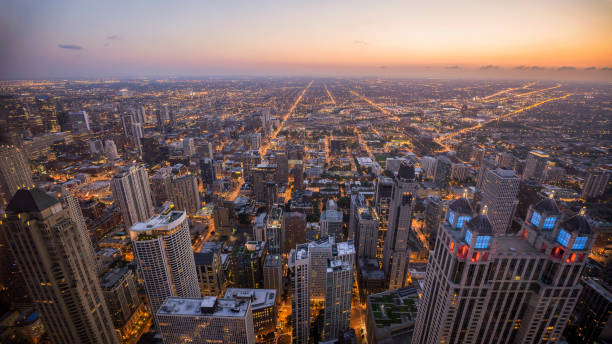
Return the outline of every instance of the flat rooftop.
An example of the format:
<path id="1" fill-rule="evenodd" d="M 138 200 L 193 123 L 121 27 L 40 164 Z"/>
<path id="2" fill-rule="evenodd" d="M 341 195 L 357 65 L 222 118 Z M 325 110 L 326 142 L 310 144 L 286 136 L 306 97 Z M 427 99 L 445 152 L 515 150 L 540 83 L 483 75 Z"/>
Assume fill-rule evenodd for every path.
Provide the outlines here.
<path id="1" fill-rule="evenodd" d="M 169 211 L 171 212 L 154 216 L 145 222 L 140 222 L 133 225 L 130 229 L 130 231 L 135 232 L 145 232 L 157 230 L 169 230 L 174 228 L 180 224 L 186 219 L 186 215 L 184 211 Z"/>
<path id="2" fill-rule="evenodd" d="M 251 301 L 252 310 L 255 311 L 262 308 L 270 307 L 275 305 L 276 295 L 276 289 L 263 289 L 241 288 L 227 288 L 223 298 L 230 299 L 236 299 L 238 300 L 247 299 Z"/>
<path id="3" fill-rule="evenodd" d="M 418 292 L 414 287 L 405 287 L 368 296 L 368 307 L 373 317 L 374 323 L 377 329 L 381 329 L 390 326 L 396 326 L 402 324 L 413 323 L 416 319 L 417 312 Z"/>
<path id="4" fill-rule="evenodd" d="M 194 316 L 227 317 L 244 317 L 250 305 L 250 300 L 240 300 L 228 298 L 219 298 L 212 296 L 208 296 L 203 298 L 189 298 L 171 297 L 167 298 L 158 311 L 158 315 Z"/>

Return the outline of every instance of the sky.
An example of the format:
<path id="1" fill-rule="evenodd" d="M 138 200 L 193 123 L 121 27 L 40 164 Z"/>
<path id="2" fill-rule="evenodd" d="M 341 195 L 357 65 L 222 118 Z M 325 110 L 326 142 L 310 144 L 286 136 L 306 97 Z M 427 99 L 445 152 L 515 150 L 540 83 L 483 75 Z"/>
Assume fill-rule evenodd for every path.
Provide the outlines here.
<path id="1" fill-rule="evenodd" d="M 274 1 L 262 0 L 172 1 L 148 0 L 64 1 L 0 0 L 0 79 L 32 78 L 127 77 L 234 75 L 294 76 L 470 77 L 524 77 L 612 81 L 612 0 L 464 0 L 460 1 L 432 0 L 425 1 L 295 0 Z"/>

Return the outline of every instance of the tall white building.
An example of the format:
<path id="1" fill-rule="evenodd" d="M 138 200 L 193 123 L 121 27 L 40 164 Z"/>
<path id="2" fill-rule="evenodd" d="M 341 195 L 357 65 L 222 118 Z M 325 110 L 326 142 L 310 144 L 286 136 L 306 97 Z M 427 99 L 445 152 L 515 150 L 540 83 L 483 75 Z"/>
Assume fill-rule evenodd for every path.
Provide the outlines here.
<path id="1" fill-rule="evenodd" d="M 320 228 L 321 236 L 334 236 L 338 240 L 342 237 L 343 221 L 343 213 L 337 210 L 337 206 L 335 202 L 331 199 L 327 201 L 326 210 L 321 213 L 320 222 Z"/>
<path id="2" fill-rule="evenodd" d="M 561 222 L 561 213 L 553 200 L 547 199 L 531 207 L 521 229 L 517 234 L 507 235 L 495 234 L 487 215 L 476 215 L 462 222 L 461 218 L 467 214 L 448 212 L 445 220 L 440 225 L 435 245 L 429 259 L 422 299 L 418 307 L 418 312 L 412 344 L 432 343 L 555 343 L 559 341 L 582 288 L 579 279 L 591 246 L 595 238 L 585 217 L 580 214 Z"/>
<path id="3" fill-rule="evenodd" d="M 127 229 L 136 223 L 144 221 L 150 218 L 153 214 L 153 206 L 147 171 L 143 166 L 133 165 L 125 168 L 111 179 L 111 189 L 115 200 L 119 205 L 123 220 Z"/>
<path id="4" fill-rule="evenodd" d="M 199 297 L 200 293 L 189 229 L 185 211 L 170 211 L 150 218 L 147 222 L 138 222 L 130 228 L 130 236 L 132 240 L 135 260 L 138 264 L 144 283 L 152 314 L 156 314 L 162 303 L 170 296 L 187 297 Z"/>
<path id="5" fill-rule="evenodd" d="M 229 298 L 220 299 L 212 296 L 201 298 L 191 298 L 169 297 L 160 308 L 156 315 L 159 322 L 159 331 L 161 332 L 164 344 L 207 343 L 242 344 L 255 344 L 255 339 L 251 304 L 249 300 Z"/>
<path id="6" fill-rule="evenodd" d="M 405 286 L 408 270 L 409 251 L 408 242 L 410 234 L 413 210 L 417 184 L 415 180 L 415 173 L 413 165 L 404 163 L 400 167 L 398 174 L 394 179 L 392 200 L 389 215 L 389 224 L 386 232 L 383 256 L 383 270 L 386 275 L 390 289 L 396 289 Z"/>
<path id="7" fill-rule="evenodd" d="M 482 206 L 488 207 L 487 215 L 493 227 L 493 231 L 497 234 L 501 234 L 505 233 L 511 223 L 518 201 L 517 197 L 519 189 L 520 179 L 516 176 L 512 170 L 503 170 L 499 168 L 493 170 L 485 170 L 482 185 Z"/>
<path id="8" fill-rule="evenodd" d="M 346 331 L 350 328 L 351 301 L 352 297 L 353 275 L 353 266 L 347 261 L 335 260 L 328 260 L 328 264 L 326 272 L 326 286 L 324 316 L 323 340 L 327 341 L 337 339 Z"/>
<path id="9" fill-rule="evenodd" d="M 190 156 L 195 155 L 196 150 L 195 147 L 194 139 L 190 137 L 185 137 L 182 142 L 184 155 Z"/>
<path id="10" fill-rule="evenodd" d="M 187 174 L 180 177 L 174 178 L 172 181 L 172 200 L 177 210 L 185 210 L 189 215 L 193 215 L 202 208 L 198 186 L 198 179 L 195 175 Z"/>
<path id="11" fill-rule="evenodd" d="M 108 160 L 117 160 L 120 158 L 119 157 L 116 145 L 113 140 L 106 140 L 104 143 L 104 154 Z"/>

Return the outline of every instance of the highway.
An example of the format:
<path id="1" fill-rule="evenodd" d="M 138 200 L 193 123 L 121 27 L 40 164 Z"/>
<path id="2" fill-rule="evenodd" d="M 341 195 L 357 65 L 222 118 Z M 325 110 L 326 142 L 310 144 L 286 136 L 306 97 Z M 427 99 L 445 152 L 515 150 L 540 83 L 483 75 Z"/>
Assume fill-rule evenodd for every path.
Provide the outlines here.
<path id="1" fill-rule="evenodd" d="M 350 93 L 359 98 L 363 100 L 380 111 L 384 114 L 390 117 L 394 120 L 398 122 L 400 121 L 400 118 L 393 114 L 388 110 L 375 103 L 366 97 L 351 89 Z"/>
<path id="2" fill-rule="evenodd" d="M 331 101 L 335 106 L 336 102 L 328 88 L 326 84 L 327 83 L 324 83 L 324 87 Z"/>

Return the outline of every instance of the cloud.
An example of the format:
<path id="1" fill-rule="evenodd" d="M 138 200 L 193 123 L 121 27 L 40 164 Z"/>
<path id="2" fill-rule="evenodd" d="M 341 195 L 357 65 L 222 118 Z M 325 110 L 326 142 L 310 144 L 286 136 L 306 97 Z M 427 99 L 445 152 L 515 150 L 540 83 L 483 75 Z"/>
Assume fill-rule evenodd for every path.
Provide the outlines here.
<path id="1" fill-rule="evenodd" d="M 388 67 L 386 66 L 382 65 L 384 66 L 379 66 L 380 69 L 385 69 Z"/>
<path id="2" fill-rule="evenodd" d="M 351 43 L 353 44 L 358 45 L 368 45 L 368 43 L 362 40 L 355 40 Z"/>
<path id="3" fill-rule="evenodd" d="M 119 36 L 117 35 L 110 35 L 112 36 L 107 36 L 106 39 L 111 40 L 115 40 L 119 39 Z"/>
<path id="4" fill-rule="evenodd" d="M 445 67 L 447 69 L 460 69 L 460 67 L 456 65 L 454 65 Z"/>
<path id="5" fill-rule="evenodd" d="M 572 66 L 562 66 L 557 69 L 561 71 L 575 70 L 576 68 Z"/>
<path id="6" fill-rule="evenodd" d="M 599 69 L 602 71 L 612 71 L 612 67 L 603 67 Z"/>
<path id="7" fill-rule="evenodd" d="M 487 65 L 485 66 L 481 66 L 480 69 L 482 70 L 499 69 L 500 67 L 496 65 Z"/>
<path id="8" fill-rule="evenodd" d="M 62 49 L 77 50 L 83 50 L 85 49 L 81 46 L 70 44 L 59 44 L 58 47 Z"/>
<path id="9" fill-rule="evenodd" d="M 521 65 L 516 67 L 513 69 L 520 70 L 543 70 L 546 68 L 539 66 L 529 66 Z"/>
<path id="10" fill-rule="evenodd" d="M 590 67 L 585 68 L 585 70 L 589 71 L 594 70 L 596 70 L 596 67 L 592 66 Z"/>

